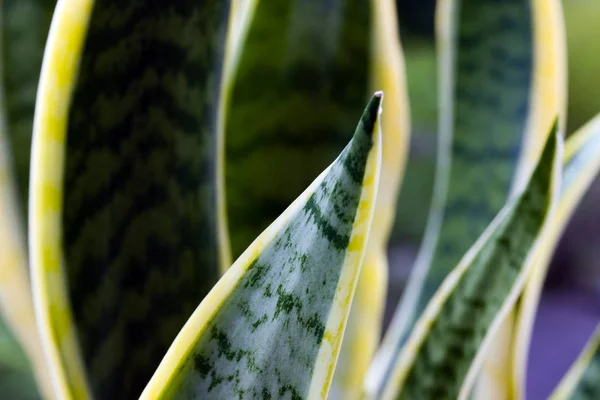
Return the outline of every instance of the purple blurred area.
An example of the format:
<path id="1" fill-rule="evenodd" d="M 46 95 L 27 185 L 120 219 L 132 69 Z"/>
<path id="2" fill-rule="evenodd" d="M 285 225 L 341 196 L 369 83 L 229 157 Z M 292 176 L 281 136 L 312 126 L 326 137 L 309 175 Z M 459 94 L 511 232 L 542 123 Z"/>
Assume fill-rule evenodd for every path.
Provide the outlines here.
<path id="1" fill-rule="evenodd" d="M 537 315 L 533 335 L 533 339 L 529 355 L 527 400 L 538 400 L 547 399 L 557 383 L 564 375 L 572 363 L 577 357 L 591 335 L 600 318 L 600 302 L 597 294 L 574 289 L 551 289 L 545 291 Z"/>

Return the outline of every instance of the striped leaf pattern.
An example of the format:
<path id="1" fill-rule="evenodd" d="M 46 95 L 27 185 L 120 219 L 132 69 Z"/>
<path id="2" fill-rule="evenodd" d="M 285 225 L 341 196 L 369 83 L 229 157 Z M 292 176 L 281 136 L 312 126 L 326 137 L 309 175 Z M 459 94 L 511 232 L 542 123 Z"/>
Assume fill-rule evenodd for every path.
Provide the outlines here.
<path id="1" fill-rule="evenodd" d="M 530 0 L 509 0 L 500 2 L 493 0 L 442 0 L 438 3 L 437 18 L 438 51 L 441 65 L 438 159 L 434 196 L 424 240 L 407 286 L 382 344 L 370 369 L 364 390 L 371 395 L 379 395 L 389 383 L 390 372 L 417 318 L 423 311 L 443 280 L 503 206 L 509 194 L 521 156 L 523 137 L 528 122 L 534 68 L 532 12 Z M 546 134 L 550 125 L 543 128 Z"/>
<path id="2" fill-rule="evenodd" d="M 370 2 L 300 0 L 260 1 L 246 14 L 247 33 L 241 40 L 238 61 L 228 85 L 227 102 L 225 106 L 225 181 L 228 221 L 233 259 L 237 258 L 259 233 L 263 231 L 343 149 L 368 96 Z M 256 118 L 267 113 L 270 118 Z"/>
<path id="3" fill-rule="evenodd" d="M 490 341 L 490 334 L 509 312 L 532 269 L 536 249 L 558 198 L 560 184 L 562 152 L 562 139 L 555 124 L 536 168 L 533 173 L 525 191 L 508 203 L 445 280 L 417 323 L 393 371 L 393 384 L 386 387 L 383 398 L 412 398 L 427 399 L 454 398 L 467 399 Z"/>
<path id="4" fill-rule="evenodd" d="M 236 31 L 231 74 L 225 85 L 225 152 L 224 156 L 228 225 L 233 255 L 237 257 L 251 242 L 306 186 L 341 150 L 369 91 L 382 90 L 386 93 L 386 111 L 382 117 L 383 136 L 382 183 L 378 197 L 373 232 L 346 333 L 339 367 L 336 371 L 332 394 L 347 399 L 358 394 L 364 374 L 379 342 L 387 284 L 386 245 L 396 206 L 396 198 L 405 163 L 408 137 L 408 108 L 405 90 L 404 67 L 395 19 L 396 13 L 394 0 L 363 1 L 284 0 L 277 2 L 259 1 L 238 3 Z M 267 113 L 269 119 L 260 119 L 253 116 Z"/>
<path id="5" fill-rule="evenodd" d="M 141 2 L 61 0 L 57 7 L 44 61 L 36 111 L 32 184 L 32 259 L 38 316 L 44 328 L 47 351 L 61 397 L 132 398 L 139 396 L 175 336 L 219 277 L 216 200 L 216 139 L 220 84 L 229 13 L 229 1 L 156 0 Z"/>
<path id="6" fill-rule="evenodd" d="M 398 35 L 397 14 L 394 0 L 372 0 L 371 63 L 370 81 L 374 89 L 383 89 L 386 95 L 385 110 L 382 115 L 382 164 L 380 182 L 378 189 L 375 212 L 367 252 L 344 336 L 342 347 L 329 398 L 347 400 L 360 398 L 365 375 L 380 342 L 388 283 L 388 265 L 387 254 L 388 240 L 394 221 L 398 193 L 403 176 L 408 149 L 409 134 L 409 108 L 406 88 L 404 60 Z"/>
<path id="7" fill-rule="evenodd" d="M 566 44 L 564 18 L 560 0 L 529 0 L 532 8 L 534 46 L 533 51 L 534 62 L 533 79 L 530 96 L 530 104 L 519 163 L 511 188 L 513 193 L 519 191 L 525 183 L 543 146 L 548 128 L 555 116 L 559 115 L 559 130 L 564 131 L 566 124 L 566 89 L 567 85 L 566 56 Z M 475 396 L 491 399 L 488 394 L 491 392 L 496 394 L 494 398 L 501 399 L 508 397 L 523 398 L 525 381 L 528 351 L 511 346 L 515 339 L 513 335 L 515 331 L 514 320 L 523 318 L 515 308 L 498 330 L 493 345 L 489 350 Z M 533 325 L 534 312 L 527 316 Z M 532 284 L 529 279 L 527 287 Z"/>
<path id="8" fill-rule="evenodd" d="M 529 349 L 536 311 L 539 303 L 548 266 L 557 244 L 567 224 L 584 194 L 586 193 L 600 169 L 600 114 L 577 131 L 566 141 L 563 165 L 563 176 L 560 192 L 560 198 L 556 212 L 550 222 L 550 226 L 537 253 L 532 273 L 527 283 L 519 304 L 515 329 L 513 349 L 515 354 L 513 371 L 515 375 L 514 382 L 524 382 L 525 376 L 519 375 L 525 373 L 526 359 Z M 524 386 L 520 389 L 524 392 Z"/>
<path id="9" fill-rule="evenodd" d="M 142 396 L 146 399 L 179 398 L 185 399 L 268 398 L 325 398 L 332 378 L 350 305 L 364 256 L 373 214 L 381 159 L 381 134 L 378 117 L 382 95 L 377 92 L 365 109 L 353 138 L 341 154 L 252 244 L 237 260 L 200 305 L 177 338 Z"/>

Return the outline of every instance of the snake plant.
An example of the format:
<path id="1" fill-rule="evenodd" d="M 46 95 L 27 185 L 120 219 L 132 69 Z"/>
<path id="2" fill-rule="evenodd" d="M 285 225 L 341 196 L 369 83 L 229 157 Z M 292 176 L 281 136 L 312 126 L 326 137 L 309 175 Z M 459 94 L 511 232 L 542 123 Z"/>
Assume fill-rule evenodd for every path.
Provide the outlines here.
<path id="1" fill-rule="evenodd" d="M 600 167 L 600 116 L 565 141 L 565 53 L 560 0 L 438 0 L 437 18 L 441 93 L 437 178 L 427 231 L 413 274 L 380 346 L 388 267 L 386 252 L 408 151 L 409 107 L 394 0 L 349 1 L 299 0 L 176 0 L 172 1 L 6 0 L 1 4 L 0 247 L 0 311 L 11 332 L 1 346 L 0 369 L 0 384 L 16 377 L 45 399 L 252 399 L 357 399 L 522 398 L 531 327 L 547 266 L 559 236 Z M 553 395 L 557 399 L 592 396 L 597 390 L 599 341 L 596 334 Z M 32 398 L 30 393 L 11 391 L 12 398 Z M 19 357 L 9 357 L 9 347 L 18 347 Z"/>

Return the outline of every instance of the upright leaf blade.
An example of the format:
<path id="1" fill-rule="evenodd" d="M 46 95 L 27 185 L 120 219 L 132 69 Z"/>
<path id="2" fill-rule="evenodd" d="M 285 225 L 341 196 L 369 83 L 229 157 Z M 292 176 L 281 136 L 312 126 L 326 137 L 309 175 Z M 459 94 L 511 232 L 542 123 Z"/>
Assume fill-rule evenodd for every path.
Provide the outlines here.
<path id="1" fill-rule="evenodd" d="M 395 18 L 396 14 L 393 0 L 355 2 L 347 1 L 282 0 L 277 2 L 262 1 L 240 2 L 236 14 L 238 24 L 230 58 L 232 67 L 225 85 L 225 187 L 233 256 L 237 257 L 251 242 L 306 186 L 340 152 L 369 92 L 384 89 L 387 112 L 382 115 L 383 137 L 383 163 L 381 192 L 378 197 L 372 238 L 347 328 L 339 367 L 336 372 L 332 394 L 346 398 L 358 394 L 364 373 L 379 341 L 387 284 L 387 266 L 385 249 L 395 210 L 397 192 L 403 172 L 409 135 L 403 63 Z M 268 113 L 269 119 L 254 118 Z"/>
<path id="2" fill-rule="evenodd" d="M 560 0 L 530 0 L 534 31 L 533 55 L 534 59 L 533 84 L 531 90 L 530 106 L 517 173 L 516 172 L 512 186 L 513 193 L 521 189 L 532 169 L 545 141 L 547 129 L 555 116 L 559 116 L 560 129 L 564 132 L 566 124 L 566 99 L 567 75 L 566 44 L 564 19 Z M 501 399 L 508 397 L 522 398 L 525 394 L 526 360 L 528 352 L 513 346 L 515 329 L 514 322 L 519 317 L 514 309 L 497 333 L 485 363 L 475 397 L 491 400 L 490 393 L 495 393 L 496 398 Z M 533 314 L 529 315 L 533 324 Z"/>
<path id="3" fill-rule="evenodd" d="M 226 82 L 225 127 L 225 184 L 228 221 L 233 259 L 237 258 L 259 233 L 263 231 L 343 149 L 368 96 L 370 21 L 370 2 L 329 2 L 285 0 L 275 2 L 257 0 L 247 6 L 245 12 L 239 4 L 237 21 L 242 23 L 233 62 L 230 79 Z M 270 118 L 260 119 L 255 116 L 267 114 Z"/>
<path id="4" fill-rule="evenodd" d="M 36 307 L 61 398 L 111 398 L 116 395 L 133 399 L 140 394 L 177 333 L 219 277 L 219 257 L 216 204 L 216 140 L 219 93 L 230 2 L 217 0 L 200 2 L 189 0 L 140 2 L 61 0 L 57 7 L 46 52 L 36 111 L 31 194 L 33 215 L 30 220 L 31 249 Z"/>
<path id="5" fill-rule="evenodd" d="M 407 95 L 404 60 L 398 33 L 396 4 L 394 0 L 371 0 L 371 84 L 374 89 L 382 89 L 386 94 L 385 111 L 382 115 L 382 136 L 383 144 L 381 177 L 377 195 L 376 206 L 368 247 L 349 317 L 329 399 L 341 399 L 346 400 L 359 399 L 365 375 L 380 342 L 388 283 L 388 267 L 387 252 L 388 240 L 394 220 L 397 203 L 397 195 L 403 178 L 410 134 L 409 107 Z"/>
<path id="6" fill-rule="evenodd" d="M 232 266 L 200 305 L 178 336 L 142 395 L 142 399 L 183 398 L 204 398 L 215 399 L 244 397 L 281 398 L 325 398 L 330 384 L 351 302 L 365 252 L 375 204 L 381 159 L 381 137 L 378 118 L 382 94 L 376 94 L 368 105 L 350 143 L 338 158 L 252 244 Z"/>
<path id="7" fill-rule="evenodd" d="M 549 228 L 537 253 L 532 273 L 522 295 L 520 303 L 517 309 L 513 349 L 514 353 L 513 378 L 514 382 L 522 382 L 525 378 L 524 374 L 526 367 L 534 321 L 540 298 L 548 266 L 557 244 L 568 222 L 580 201 L 592 183 L 600 168 L 600 115 L 598 115 L 570 137 L 566 142 L 563 166 L 564 171 L 560 192 L 560 197 L 556 212 L 551 219 Z"/>
<path id="8" fill-rule="evenodd" d="M 433 201 L 424 239 L 408 284 L 368 375 L 364 390 L 370 395 L 378 397 L 389 383 L 391 370 L 415 322 L 443 280 L 502 207 L 507 198 L 518 171 L 518 164 L 522 154 L 523 136 L 530 124 L 529 119 L 534 107 L 530 101 L 534 83 L 534 30 L 530 0 L 493 1 L 489 0 L 443 0 L 437 3 L 437 41 L 440 64 L 440 105 L 438 159 Z M 548 125 L 543 127 L 545 135 L 551 121 L 545 121 Z"/>
<path id="9" fill-rule="evenodd" d="M 538 164 L 524 192 L 507 204 L 444 282 L 417 323 L 393 371 L 394 383 L 386 388 L 383 398 L 411 398 L 428 399 L 451 398 L 467 398 L 494 331 L 503 321 L 523 287 L 532 267 L 536 250 L 558 197 L 560 181 L 562 150 L 562 139 L 555 124 Z"/>

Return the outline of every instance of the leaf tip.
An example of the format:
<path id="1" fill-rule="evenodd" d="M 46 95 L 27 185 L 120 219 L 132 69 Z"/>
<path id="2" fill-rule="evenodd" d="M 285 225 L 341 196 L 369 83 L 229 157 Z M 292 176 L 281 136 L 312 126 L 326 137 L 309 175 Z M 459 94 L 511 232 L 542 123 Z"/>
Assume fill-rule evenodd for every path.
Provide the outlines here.
<path id="1" fill-rule="evenodd" d="M 376 125 L 378 117 L 382 111 L 381 107 L 384 95 L 383 91 L 378 91 L 374 93 L 366 107 L 361 118 L 362 129 L 358 129 L 358 131 L 361 131 L 368 136 L 371 136 L 374 132 Z"/>

